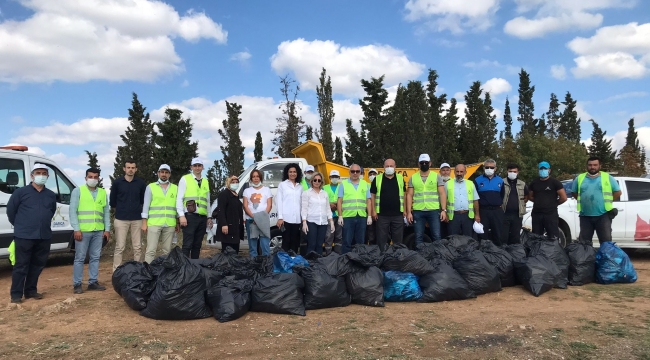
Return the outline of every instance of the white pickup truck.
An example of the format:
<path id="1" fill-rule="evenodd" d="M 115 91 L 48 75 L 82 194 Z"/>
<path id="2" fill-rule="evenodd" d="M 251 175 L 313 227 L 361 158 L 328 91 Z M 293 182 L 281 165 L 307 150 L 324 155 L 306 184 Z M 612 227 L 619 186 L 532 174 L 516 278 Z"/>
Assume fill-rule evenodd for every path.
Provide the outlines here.
<path id="1" fill-rule="evenodd" d="M 612 222 L 612 239 L 622 248 L 650 248 L 650 178 L 620 177 L 615 177 L 622 191 L 620 199 L 613 204 L 618 210 L 618 215 Z M 558 207 L 561 242 L 563 246 L 578 239 L 580 230 L 579 223 L 579 214 L 577 210 L 577 201 L 573 199 L 571 191 L 574 179 L 562 182 L 569 200 Z M 533 203 L 527 202 L 527 212 L 523 220 L 524 227 L 530 228 L 532 224 L 531 214 Z M 593 242 L 595 247 L 600 246 L 594 234 Z"/>

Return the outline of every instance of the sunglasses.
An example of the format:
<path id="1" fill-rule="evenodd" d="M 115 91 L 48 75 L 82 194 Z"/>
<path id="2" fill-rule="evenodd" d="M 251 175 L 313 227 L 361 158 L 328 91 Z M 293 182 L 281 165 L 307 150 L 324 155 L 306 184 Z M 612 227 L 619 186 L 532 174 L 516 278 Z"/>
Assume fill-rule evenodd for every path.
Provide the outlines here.
<path id="1" fill-rule="evenodd" d="M 313 179 L 312 182 L 316 183 L 320 183 L 323 181 L 320 179 Z"/>
<path id="2" fill-rule="evenodd" d="M 487 166 L 485 166 L 484 169 L 495 169 L 495 167 L 491 166 L 493 167 Z"/>
<path id="3" fill-rule="evenodd" d="M 350 170 L 351 173 L 359 173 L 362 171 L 358 170 Z"/>

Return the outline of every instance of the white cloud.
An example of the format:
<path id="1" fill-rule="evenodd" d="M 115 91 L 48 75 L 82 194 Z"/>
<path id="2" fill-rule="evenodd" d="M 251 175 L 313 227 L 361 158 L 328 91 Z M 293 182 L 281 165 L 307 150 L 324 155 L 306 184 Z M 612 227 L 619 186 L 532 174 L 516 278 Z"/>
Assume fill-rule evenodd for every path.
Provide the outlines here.
<path id="1" fill-rule="evenodd" d="M 45 151 L 39 147 L 33 146 L 28 146 L 28 150 L 25 152 L 30 153 L 36 155 L 42 156 L 47 155 Z M 2 145 L 2 147 L 11 146 L 24 146 L 24 144 L 16 143 L 17 142 L 12 142 L 5 145 Z"/>
<path id="2" fill-rule="evenodd" d="M 552 77 L 559 80 L 565 80 L 566 78 L 566 68 L 562 65 L 552 65 L 550 71 Z"/>
<path id="3" fill-rule="evenodd" d="M 238 62 L 245 63 L 253 56 L 247 51 L 242 51 L 244 52 L 239 52 L 232 55 L 230 58 L 231 61 L 236 61 Z"/>
<path id="4" fill-rule="evenodd" d="M 508 81 L 502 78 L 493 78 L 486 81 L 482 86 L 482 88 L 485 92 L 489 92 L 493 96 L 503 93 L 507 93 L 512 90 L 512 86 L 510 85 Z"/>
<path id="5" fill-rule="evenodd" d="M 633 91 L 635 92 L 630 92 L 614 95 L 600 101 L 602 103 L 606 103 L 634 97 L 645 97 L 649 95 L 650 95 L 648 92 L 642 91 Z"/>
<path id="6" fill-rule="evenodd" d="M 189 82 L 186 78 L 181 85 L 181 87 L 188 87 L 190 83 Z"/>
<path id="7" fill-rule="evenodd" d="M 353 96 L 357 96 L 363 93 L 360 83 L 360 79 L 368 79 L 385 75 L 384 84 L 389 87 L 419 76 L 424 71 L 425 65 L 409 60 L 403 51 L 387 45 L 378 44 L 355 47 L 346 47 L 329 40 L 325 41 L 316 40 L 308 41 L 301 38 L 296 40 L 283 42 L 278 46 L 278 50 L 271 58 L 271 64 L 276 73 L 282 75 L 288 71 L 292 71 L 303 90 L 315 90 L 322 68 L 326 68 L 328 76 L 331 76 L 333 92 Z"/>
<path id="8" fill-rule="evenodd" d="M 618 79 L 625 78 L 638 79 L 650 74 L 650 23 L 642 24 L 634 23 L 599 28 L 593 37 L 587 38 L 577 37 L 567 44 L 568 48 L 578 55 L 574 60 L 577 66 L 570 70 L 578 78 L 597 76 L 609 79 Z"/>
<path id="9" fill-rule="evenodd" d="M 515 0 L 518 13 L 523 14 L 536 11 L 532 18 L 519 16 L 507 22 L 504 27 L 504 32 L 510 35 L 524 39 L 543 37 L 549 33 L 591 29 L 601 26 L 604 16 L 596 11 L 612 8 L 627 8 L 632 7 L 636 4 L 637 0 L 603 0 L 581 1 L 551 0 Z"/>
<path id="10" fill-rule="evenodd" d="M 586 111 L 585 106 L 589 104 L 589 102 L 579 102 L 579 100 L 576 104 L 575 109 L 579 118 L 583 121 L 588 121 L 595 118 L 590 114 L 590 113 Z"/>
<path id="11" fill-rule="evenodd" d="M 463 66 L 476 70 L 486 68 L 496 68 L 505 70 L 508 74 L 515 74 L 519 73 L 520 69 L 519 67 L 508 64 L 502 64 L 497 61 L 491 61 L 484 59 L 480 60 L 482 61 L 476 62 L 473 61 L 464 63 Z"/>
<path id="12" fill-rule="evenodd" d="M 455 34 L 462 33 L 469 29 L 476 31 L 484 31 L 492 25 L 492 19 L 499 7 L 500 0 L 409 0 L 405 5 L 406 14 L 405 18 L 409 21 L 416 21 L 423 20 L 427 22 L 428 27 L 435 31 L 443 31 L 447 30 Z"/>
<path id="13" fill-rule="evenodd" d="M 19 135 L 12 139 L 13 142 L 20 143 L 29 146 L 33 144 L 77 145 L 82 145 L 100 143 L 115 143 L 120 141 L 119 135 L 123 134 L 128 125 L 128 118 L 91 118 L 89 119 L 83 119 L 70 124 L 66 124 L 59 122 L 53 122 L 49 125 L 40 127 L 24 127 L 19 130 Z"/>
<path id="14" fill-rule="evenodd" d="M 182 61 L 175 51 L 172 39 L 179 37 L 190 42 L 196 42 L 201 39 L 211 39 L 218 43 L 226 43 L 227 32 L 205 14 L 191 10 L 182 16 L 170 5 L 154 0 L 60 0 L 55 2 L 47 0 L 19 0 L 21 4 L 34 13 L 23 21 L 7 20 L 0 23 L 0 81 L 13 83 L 24 82 L 47 82 L 56 81 L 83 82 L 92 80 L 122 81 L 126 80 L 149 81 L 183 71 Z"/>
<path id="15" fill-rule="evenodd" d="M 645 111 L 632 114 L 631 118 L 632 117 L 635 118 L 635 124 L 640 124 L 650 120 L 650 110 L 646 111 Z M 650 150 L 650 146 L 648 146 L 649 151 Z"/>

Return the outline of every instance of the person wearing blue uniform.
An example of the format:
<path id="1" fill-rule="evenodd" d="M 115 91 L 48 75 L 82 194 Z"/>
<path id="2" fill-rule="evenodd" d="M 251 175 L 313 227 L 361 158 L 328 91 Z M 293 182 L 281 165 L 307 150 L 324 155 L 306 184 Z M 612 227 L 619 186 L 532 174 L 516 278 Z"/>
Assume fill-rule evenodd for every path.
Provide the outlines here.
<path id="1" fill-rule="evenodd" d="M 480 216 L 476 220 L 483 225 L 484 234 L 481 235 L 481 239 L 485 240 L 490 239 L 495 245 L 500 245 L 504 230 L 504 212 L 502 208 L 504 194 L 505 194 L 503 178 L 495 175 L 497 169 L 495 160 L 489 159 L 484 162 L 484 174 L 479 176 L 475 180 L 475 184 L 479 197 Z"/>

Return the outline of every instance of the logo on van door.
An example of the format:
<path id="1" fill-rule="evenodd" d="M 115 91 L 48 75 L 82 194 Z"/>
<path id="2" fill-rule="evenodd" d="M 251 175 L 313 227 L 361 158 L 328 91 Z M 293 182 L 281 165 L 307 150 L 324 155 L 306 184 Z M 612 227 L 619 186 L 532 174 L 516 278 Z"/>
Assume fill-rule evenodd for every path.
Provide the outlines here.
<path id="1" fill-rule="evenodd" d="M 65 227 L 66 225 L 66 219 L 63 214 L 61 214 L 61 206 L 57 207 L 56 211 L 52 219 L 52 227 Z"/>

